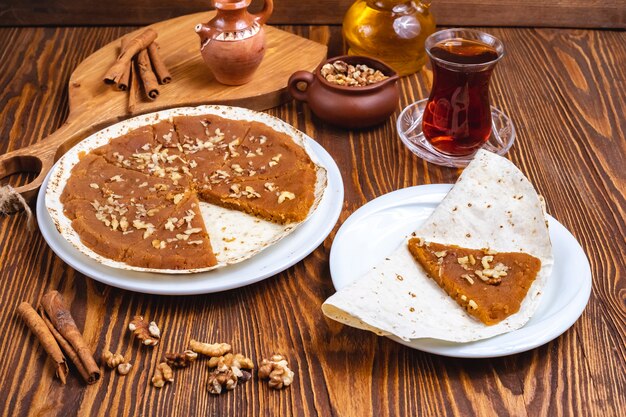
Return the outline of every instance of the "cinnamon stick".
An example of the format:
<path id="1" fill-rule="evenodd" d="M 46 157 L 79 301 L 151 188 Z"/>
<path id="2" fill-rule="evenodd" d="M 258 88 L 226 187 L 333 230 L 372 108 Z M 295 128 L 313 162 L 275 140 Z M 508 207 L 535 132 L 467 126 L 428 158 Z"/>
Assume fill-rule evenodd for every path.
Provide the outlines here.
<path id="1" fill-rule="evenodd" d="M 89 374 L 85 367 L 82 363 L 76 352 L 65 338 L 56 330 L 54 326 L 45 315 L 42 319 L 44 323 L 47 327 L 54 338 L 66 353 L 70 360 L 74 365 L 83 379 L 88 382 L 90 378 Z"/>
<path id="2" fill-rule="evenodd" d="M 135 59 L 131 60 L 130 71 L 131 71 L 130 84 L 128 103 L 128 112 L 132 114 L 135 110 L 138 99 L 140 89 L 139 88 L 139 82 L 137 73 Z"/>
<path id="3" fill-rule="evenodd" d="M 40 306 L 43 311 L 42 316 L 49 321 L 54 329 L 58 332 L 58 336 L 64 341 L 60 343 L 67 349 L 66 352 L 74 362 L 79 370 L 81 364 L 86 372 L 85 379 L 88 384 L 93 384 L 100 378 L 100 370 L 94 359 L 93 354 L 86 344 L 71 315 L 62 298 L 61 294 L 56 291 L 51 291 L 44 295 L 41 301 Z"/>
<path id="4" fill-rule="evenodd" d="M 56 376 L 60 379 L 63 384 L 66 384 L 66 378 L 69 372 L 66 360 L 52 333 L 51 333 L 43 320 L 37 313 L 30 304 L 26 302 L 22 302 L 17 309 L 18 313 L 32 332 L 38 339 L 40 343 L 50 358 L 54 361 L 56 370 Z"/>
<path id="5" fill-rule="evenodd" d="M 137 56 L 137 60 L 139 76 L 142 82 L 146 96 L 151 100 L 155 100 L 159 94 L 158 85 L 158 81 L 152 69 L 149 57 L 147 50 L 144 49 L 139 52 Z"/>
<path id="6" fill-rule="evenodd" d="M 126 91 L 130 86 L 130 82 L 131 68 L 133 64 L 133 58 L 131 58 L 130 64 L 125 67 L 123 72 L 118 83 L 117 84 L 117 88 L 122 91 Z M 120 54 L 122 54 L 128 47 L 131 38 L 127 36 L 122 38 L 121 43 Z"/>
<path id="7" fill-rule="evenodd" d="M 104 77 L 104 82 L 108 84 L 118 84 L 127 67 L 129 66 L 133 56 L 137 54 L 139 51 L 144 50 L 156 39 L 158 33 L 151 29 L 147 29 L 136 37 L 132 38 L 128 43 L 127 48 L 121 52 L 115 63 L 108 70 Z"/>
<path id="8" fill-rule="evenodd" d="M 170 82 L 172 78 L 170 73 L 163 61 L 158 51 L 159 50 L 159 46 L 156 42 L 152 42 L 148 47 L 148 53 L 153 67 L 155 72 L 158 79 L 161 84 L 166 84 Z"/>

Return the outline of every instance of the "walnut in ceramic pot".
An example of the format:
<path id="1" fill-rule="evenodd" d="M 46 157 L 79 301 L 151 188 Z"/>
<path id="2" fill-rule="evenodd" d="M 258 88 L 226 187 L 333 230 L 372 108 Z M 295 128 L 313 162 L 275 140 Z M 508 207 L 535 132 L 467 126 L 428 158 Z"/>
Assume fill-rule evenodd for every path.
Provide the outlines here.
<path id="1" fill-rule="evenodd" d="M 362 64 L 352 65 L 340 60 L 338 60 L 331 63 L 325 64 L 321 69 L 321 75 L 329 82 L 333 84 L 345 86 L 360 87 L 370 85 L 384 80 L 390 78 L 379 71 Z"/>

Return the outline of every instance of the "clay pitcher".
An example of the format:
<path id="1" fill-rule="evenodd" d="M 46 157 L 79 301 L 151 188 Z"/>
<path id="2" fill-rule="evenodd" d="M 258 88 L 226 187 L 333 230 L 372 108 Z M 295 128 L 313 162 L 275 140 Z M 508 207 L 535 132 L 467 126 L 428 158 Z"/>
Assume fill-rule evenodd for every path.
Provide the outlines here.
<path id="1" fill-rule="evenodd" d="M 263 58 L 265 51 L 265 36 L 263 26 L 270 16 L 273 10 L 273 0 L 265 0 L 264 6 L 260 14 L 250 14 L 247 9 L 252 0 L 213 0 L 213 4 L 217 11 L 216 16 L 206 24 L 199 24 L 194 28 L 201 40 L 201 55 L 215 77 L 220 83 L 228 85 L 241 85 L 250 81 Z"/>

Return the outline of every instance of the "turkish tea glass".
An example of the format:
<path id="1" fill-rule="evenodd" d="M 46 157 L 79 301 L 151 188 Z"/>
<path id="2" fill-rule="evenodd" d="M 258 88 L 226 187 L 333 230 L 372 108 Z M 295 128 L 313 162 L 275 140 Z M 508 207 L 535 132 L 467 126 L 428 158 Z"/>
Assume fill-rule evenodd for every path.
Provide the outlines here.
<path id="1" fill-rule="evenodd" d="M 489 89 L 490 78 L 496 64 L 503 57 L 504 49 L 502 42 L 493 36 L 476 30 L 466 29 L 450 29 L 437 32 L 428 37 L 425 43 L 426 51 L 430 57 L 433 73 L 433 86 L 423 115 L 422 128 L 424 136 L 433 148 L 445 155 L 454 156 L 472 155 L 486 143 L 492 133 L 492 111 L 490 106 Z"/>

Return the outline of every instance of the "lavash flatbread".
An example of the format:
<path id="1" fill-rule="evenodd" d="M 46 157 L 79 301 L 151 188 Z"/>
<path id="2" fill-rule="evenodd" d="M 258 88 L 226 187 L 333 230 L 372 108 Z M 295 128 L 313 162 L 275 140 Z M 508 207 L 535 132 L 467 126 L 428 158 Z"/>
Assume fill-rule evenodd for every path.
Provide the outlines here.
<path id="1" fill-rule="evenodd" d="M 80 142 L 61 157 L 52 169 L 45 196 L 45 205 L 59 233 L 80 252 L 102 264 L 118 269 L 169 274 L 184 274 L 202 272 L 216 269 L 241 262 L 255 255 L 286 237 L 311 216 L 324 195 L 327 183 L 326 171 L 307 144 L 309 137 L 283 121 L 267 114 L 237 107 L 214 105 L 175 108 L 138 116 L 115 124 L 99 131 Z M 315 199 L 305 221 L 282 224 L 270 222 L 237 210 L 232 210 L 201 201 L 200 208 L 218 263 L 210 267 L 187 269 L 162 269 L 138 267 L 107 258 L 93 251 L 82 242 L 78 233 L 73 229 L 71 220 L 64 215 L 61 197 L 64 188 L 71 174 L 72 168 L 78 163 L 80 156 L 108 143 L 112 139 L 122 136 L 135 129 L 178 116 L 197 116 L 207 114 L 216 115 L 227 119 L 262 123 L 279 132 L 289 135 L 293 142 L 305 150 L 315 165 L 317 179 L 314 192 Z"/>
<path id="2" fill-rule="evenodd" d="M 477 249 L 489 248 L 497 252 L 524 252 L 541 259 L 541 268 L 518 312 L 496 325 L 488 326 L 471 317 L 429 277 L 413 258 L 408 250 L 405 239 L 398 249 L 365 275 L 329 298 L 321 307 L 325 315 L 344 324 L 374 332 L 380 335 L 394 335 L 404 340 L 431 338 L 455 342 L 467 342 L 491 337 L 520 328 L 529 320 L 539 305 L 543 288 L 551 273 L 553 262 L 552 249 L 542 200 L 526 177 L 509 160 L 481 149 L 465 170 L 457 182 L 433 213 L 414 234 L 426 241 Z"/>

